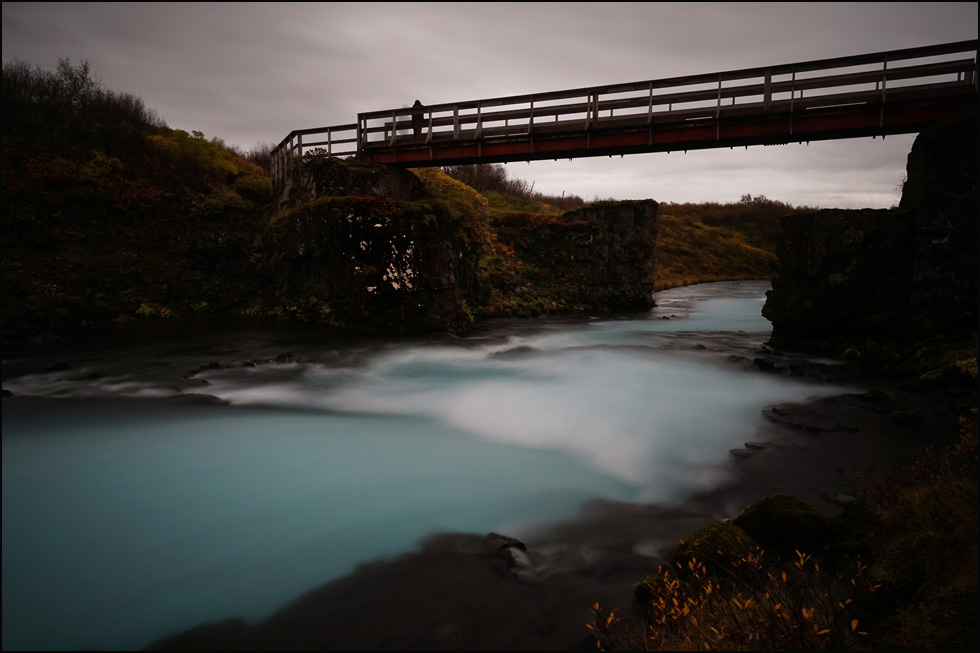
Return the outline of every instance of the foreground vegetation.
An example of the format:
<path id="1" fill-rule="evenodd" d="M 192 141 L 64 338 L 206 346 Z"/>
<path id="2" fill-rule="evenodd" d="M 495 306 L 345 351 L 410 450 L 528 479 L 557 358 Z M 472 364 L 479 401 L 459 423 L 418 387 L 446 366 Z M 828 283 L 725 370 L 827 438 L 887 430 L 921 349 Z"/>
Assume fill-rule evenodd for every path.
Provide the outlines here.
<path id="1" fill-rule="evenodd" d="M 700 529 L 671 553 L 668 564 L 638 584 L 632 614 L 625 617 L 594 604 L 595 621 L 589 625 L 599 649 L 632 650 L 965 650 L 977 646 L 978 566 L 977 409 L 962 419 L 959 443 L 927 451 L 916 463 L 887 473 L 872 492 L 876 507 L 859 500 L 847 506 L 841 516 L 830 520 L 813 508 L 791 497 L 773 496 L 749 507 L 737 519 Z"/>

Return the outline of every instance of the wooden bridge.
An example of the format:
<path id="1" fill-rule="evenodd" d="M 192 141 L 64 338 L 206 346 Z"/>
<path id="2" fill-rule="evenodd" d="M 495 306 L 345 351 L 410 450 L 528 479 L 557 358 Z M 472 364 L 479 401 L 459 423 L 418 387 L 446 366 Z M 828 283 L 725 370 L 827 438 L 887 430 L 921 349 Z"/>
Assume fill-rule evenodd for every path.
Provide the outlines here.
<path id="1" fill-rule="evenodd" d="M 274 193 L 281 190 L 291 165 L 302 165 L 303 155 L 312 153 L 343 157 L 359 154 L 379 163 L 416 167 L 549 159 L 773 144 L 918 132 L 931 122 L 951 117 L 977 105 L 977 39 L 939 45 L 765 67 L 613 85 L 359 113 L 357 123 L 293 131 L 273 149 L 272 172 Z"/>

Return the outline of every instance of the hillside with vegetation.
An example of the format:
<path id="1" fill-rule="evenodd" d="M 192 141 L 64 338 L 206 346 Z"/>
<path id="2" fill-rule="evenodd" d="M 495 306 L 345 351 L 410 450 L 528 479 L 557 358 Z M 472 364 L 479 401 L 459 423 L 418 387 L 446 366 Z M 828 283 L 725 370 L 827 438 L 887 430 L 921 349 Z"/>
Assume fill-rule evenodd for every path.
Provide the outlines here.
<path id="1" fill-rule="evenodd" d="M 260 166 L 199 133 L 169 128 L 138 97 L 105 89 L 92 75 L 86 62 L 76 66 L 63 59 L 53 73 L 16 61 L 3 66 L 2 87 L 3 341 L 44 343 L 75 340 L 91 326 L 123 323 L 158 317 L 173 317 L 233 311 L 246 300 L 255 276 L 248 263 L 255 240 L 264 226 L 270 188 L 268 176 Z"/>
<path id="2" fill-rule="evenodd" d="M 774 253 L 779 234 L 781 217 L 814 210 L 807 207 L 798 207 L 761 196 L 753 196 L 746 194 L 738 202 L 722 203 L 669 203 L 661 205 L 660 232 L 656 253 L 658 290 L 696 283 L 748 279 L 770 279 L 776 276 L 778 260 Z"/>

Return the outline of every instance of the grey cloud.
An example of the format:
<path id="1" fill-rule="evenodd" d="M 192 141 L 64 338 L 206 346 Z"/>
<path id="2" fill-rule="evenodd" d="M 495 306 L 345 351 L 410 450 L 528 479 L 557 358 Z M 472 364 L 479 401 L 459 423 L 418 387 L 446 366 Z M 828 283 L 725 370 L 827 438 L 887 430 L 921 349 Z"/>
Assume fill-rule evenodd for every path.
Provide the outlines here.
<path id="1" fill-rule="evenodd" d="M 357 112 L 407 106 L 417 98 L 429 104 L 684 75 L 977 38 L 977 3 L 499 3 L 3 3 L 3 59 L 24 58 L 51 70 L 59 58 L 87 59 L 108 87 L 138 94 L 174 128 L 196 129 L 248 148 L 258 141 L 277 142 L 292 129 L 354 122 Z M 709 152 L 558 162 L 508 166 L 513 175 L 535 181 L 537 189 L 558 193 L 685 200 L 735 199 L 745 193 L 761 193 L 796 203 L 860 202 L 859 196 L 884 197 L 901 177 L 907 147 L 891 139 L 885 147 L 870 148 L 849 142 L 771 149 L 763 155 L 750 152 Z M 857 192 L 847 186 L 868 185 Z"/>

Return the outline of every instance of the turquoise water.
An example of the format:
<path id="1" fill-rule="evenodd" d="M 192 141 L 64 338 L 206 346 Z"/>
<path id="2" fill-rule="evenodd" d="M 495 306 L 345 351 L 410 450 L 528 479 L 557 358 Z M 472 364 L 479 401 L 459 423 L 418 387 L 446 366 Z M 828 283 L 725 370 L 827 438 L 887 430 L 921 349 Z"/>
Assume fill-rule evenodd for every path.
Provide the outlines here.
<path id="1" fill-rule="evenodd" d="M 517 536 L 545 522 L 572 516 L 584 502 L 595 497 L 625 501 L 677 501 L 724 478 L 728 450 L 749 439 L 766 404 L 807 398 L 830 390 L 748 372 L 724 362 L 724 356 L 677 345 L 693 333 L 744 332 L 737 337 L 762 343 L 770 328 L 760 314 L 765 284 L 713 284 L 663 293 L 656 310 L 627 318 L 492 325 L 465 338 L 390 343 L 334 362 L 266 363 L 204 371 L 195 378 L 208 381 L 192 391 L 219 397 L 229 405 L 195 405 L 182 400 L 190 391 L 163 376 L 132 369 L 118 375 L 44 373 L 4 381 L 16 397 L 4 399 L 2 452 L 3 488 L 3 648 L 133 648 L 194 624 L 235 616 L 257 621 L 306 590 L 349 572 L 359 563 L 409 550 L 424 535 L 439 531 L 502 532 Z"/>

